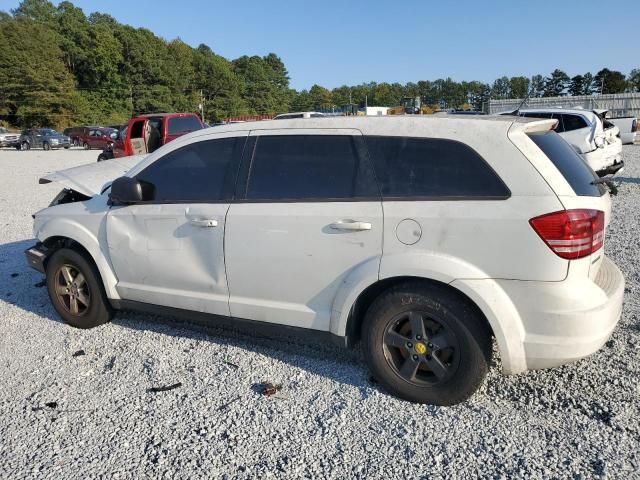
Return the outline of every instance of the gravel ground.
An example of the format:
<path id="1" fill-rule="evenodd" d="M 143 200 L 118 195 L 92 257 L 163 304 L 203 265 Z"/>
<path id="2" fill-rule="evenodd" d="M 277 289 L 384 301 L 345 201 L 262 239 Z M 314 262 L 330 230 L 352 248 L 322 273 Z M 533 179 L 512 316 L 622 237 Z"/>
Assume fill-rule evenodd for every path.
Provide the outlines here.
<path id="1" fill-rule="evenodd" d="M 620 177 L 620 193 L 614 200 L 614 214 L 605 249 L 626 274 L 627 290 L 621 323 L 606 346 L 592 357 L 561 368 L 505 377 L 495 364 L 481 390 L 466 404 L 445 408 L 414 405 L 392 398 L 372 384 L 359 351 L 346 352 L 325 344 L 307 344 L 295 339 L 265 339 L 226 330 L 189 327 L 166 318 L 127 313 L 118 315 L 113 323 L 86 332 L 62 325 L 51 307 L 40 274 L 27 268 L 22 251 L 32 243 L 30 214 L 48 204 L 60 187 L 36 184 L 42 173 L 95 161 L 97 151 L 28 152 L 0 151 L 0 316 L 0 470 L 4 478 L 94 478 L 98 477 L 253 478 L 258 477 L 307 478 L 640 478 L 640 275 L 636 268 L 640 260 L 640 146 L 624 146 L 626 169 Z M 276 397 L 261 397 L 256 386 L 267 379 L 283 387 Z M 179 383 L 181 387 L 154 394 L 148 388 Z"/>

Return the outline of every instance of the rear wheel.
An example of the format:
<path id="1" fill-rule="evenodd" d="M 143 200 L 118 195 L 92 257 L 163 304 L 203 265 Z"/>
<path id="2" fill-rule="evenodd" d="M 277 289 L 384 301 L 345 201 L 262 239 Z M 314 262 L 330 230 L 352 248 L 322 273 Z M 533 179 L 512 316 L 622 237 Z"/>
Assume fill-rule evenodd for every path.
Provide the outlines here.
<path id="1" fill-rule="evenodd" d="M 89 144 L 86 142 L 84 142 L 83 145 L 82 145 L 85 150 L 89 150 L 90 148 Z"/>
<path id="2" fill-rule="evenodd" d="M 50 150 L 51 147 L 50 146 L 48 142 L 44 142 L 43 145 L 43 149 L 46 151 Z"/>
<path id="3" fill-rule="evenodd" d="M 46 279 L 49 296 L 55 309 L 65 322 L 74 327 L 86 329 L 106 323 L 112 318 L 113 313 L 106 297 L 100 276 L 92 260 L 88 259 L 82 254 L 72 249 L 62 248 L 54 253 L 47 265 L 46 272 Z"/>
<path id="4" fill-rule="evenodd" d="M 75 147 L 79 146 L 79 142 L 78 139 L 73 139 L 73 146 Z"/>
<path id="5" fill-rule="evenodd" d="M 30 145 L 27 141 L 22 142 L 22 143 L 20 147 L 21 150 L 25 150 L 25 151 L 30 149 Z"/>
<path id="6" fill-rule="evenodd" d="M 401 398 L 414 402 L 441 405 L 452 405 L 466 400 L 478 389 L 487 374 L 491 358 L 491 336 L 480 315 L 466 302 L 453 292 L 444 287 L 423 285 L 418 283 L 407 283 L 389 290 L 376 299 L 367 312 L 364 325 L 364 336 L 367 361 L 376 379 L 388 390 Z"/>

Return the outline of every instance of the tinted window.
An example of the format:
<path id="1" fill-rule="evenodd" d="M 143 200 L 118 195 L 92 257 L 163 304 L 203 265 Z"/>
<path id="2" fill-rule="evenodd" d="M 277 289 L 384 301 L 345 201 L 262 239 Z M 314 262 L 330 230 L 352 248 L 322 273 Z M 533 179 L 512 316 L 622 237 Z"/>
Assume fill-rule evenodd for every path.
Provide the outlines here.
<path id="1" fill-rule="evenodd" d="M 202 129 L 202 125 L 200 121 L 197 117 L 193 116 L 188 116 L 184 117 L 177 117 L 169 119 L 168 130 L 168 134 L 173 135 L 185 133 Z"/>
<path id="2" fill-rule="evenodd" d="M 573 189 L 576 194 L 582 196 L 601 196 L 605 190 L 603 186 L 599 185 L 593 185 L 592 182 L 598 178 L 592 170 L 567 142 L 556 133 L 552 131 L 551 132 L 531 134 L 529 136 L 533 141 L 546 155 L 552 162 L 564 177 Z"/>
<path id="3" fill-rule="evenodd" d="M 564 131 L 570 131 L 579 129 L 587 127 L 588 125 L 584 118 L 578 115 L 563 114 L 562 117 L 563 117 Z"/>
<path id="4" fill-rule="evenodd" d="M 258 137 L 247 187 L 247 198 L 261 200 L 345 199 L 377 196 L 376 189 L 372 174 L 366 166 L 364 158 L 358 153 L 354 139 L 350 136 L 310 135 L 294 135 L 290 136 L 262 136 Z"/>
<path id="5" fill-rule="evenodd" d="M 131 131 L 131 138 L 142 138 L 143 134 L 143 131 L 144 121 L 138 121 L 133 124 Z"/>
<path id="6" fill-rule="evenodd" d="M 204 201 L 212 201 L 230 198 L 230 194 L 236 174 L 233 160 L 245 139 L 241 137 L 204 141 L 189 145 L 174 151 L 157 160 L 136 176 L 152 201 L 161 202 L 189 201 L 193 202 Z"/>
<path id="7" fill-rule="evenodd" d="M 463 143 L 442 139 L 395 137 L 366 137 L 370 154 L 373 159 L 375 172 L 381 187 L 383 197 L 389 198 L 398 197 L 472 197 L 505 198 L 510 195 L 508 188 L 479 154 Z"/>

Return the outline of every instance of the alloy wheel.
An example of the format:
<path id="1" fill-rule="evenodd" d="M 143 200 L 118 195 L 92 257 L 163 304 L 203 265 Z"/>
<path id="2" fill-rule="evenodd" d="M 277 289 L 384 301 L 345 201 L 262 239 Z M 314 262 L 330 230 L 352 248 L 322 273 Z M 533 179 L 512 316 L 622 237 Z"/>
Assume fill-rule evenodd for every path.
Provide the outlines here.
<path id="1" fill-rule="evenodd" d="M 393 371 L 404 380 L 414 385 L 423 387 L 430 386 L 446 381 L 453 376 L 459 366 L 460 358 L 460 348 L 457 338 L 445 322 L 424 311 L 413 310 L 401 313 L 389 322 L 384 334 L 383 345 L 385 359 Z"/>
<path id="2" fill-rule="evenodd" d="M 56 296 L 60 304 L 71 314 L 77 316 L 81 316 L 85 314 L 90 306 L 91 297 L 88 284 L 83 274 L 76 268 L 72 265 L 64 264 L 55 272 L 55 290 Z"/>

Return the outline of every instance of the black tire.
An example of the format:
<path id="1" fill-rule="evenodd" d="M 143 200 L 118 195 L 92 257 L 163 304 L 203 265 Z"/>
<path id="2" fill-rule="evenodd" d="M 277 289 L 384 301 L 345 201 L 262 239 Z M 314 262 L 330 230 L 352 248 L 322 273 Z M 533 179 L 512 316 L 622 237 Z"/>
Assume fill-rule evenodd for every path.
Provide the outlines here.
<path id="1" fill-rule="evenodd" d="M 19 151 L 23 148 L 22 147 L 21 144 L 17 144 L 16 146 L 15 144 L 15 149 Z"/>
<path id="2" fill-rule="evenodd" d="M 53 254 L 46 267 L 46 282 L 50 299 L 56 311 L 65 322 L 74 327 L 84 329 L 92 328 L 111 321 L 113 313 L 106 296 L 100 275 L 92 259 L 74 249 L 62 248 Z M 84 277 L 84 282 L 80 276 Z"/>
<path id="3" fill-rule="evenodd" d="M 30 144 L 27 142 L 25 141 L 21 143 L 20 149 L 25 151 L 30 149 Z"/>
<path id="4" fill-rule="evenodd" d="M 49 151 L 51 148 L 48 142 L 44 142 L 43 144 L 43 148 L 45 151 Z"/>
<path id="5" fill-rule="evenodd" d="M 68 149 L 71 147 L 69 146 L 64 146 L 64 149 Z"/>
<path id="6" fill-rule="evenodd" d="M 386 389 L 400 398 L 414 402 L 438 405 L 453 405 L 468 399 L 481 385 L 488 372 L 492 352 L 491 335 L 482 317 L 469 303 L 446 287 L 416 283 L 407 283 L 395 287 L 381 294 L 368 309 L 363 327 L 363 336 L 366 358 L 374 377 Z"/>
<path id="7" fill-rule="evenodd" d="M 83 145 L 82 145 L 85 150 L 89 150 L 90 149 L 90 145 L 86 142 L 84 142 Z"/>
<path id="8" fill-rule="evenodd" d="M 103 153 L 102 153 L 98 155 L 97 161 L 100 162 L 106 160 L 107 160 L 111 157 L 109 157 Z"/>

